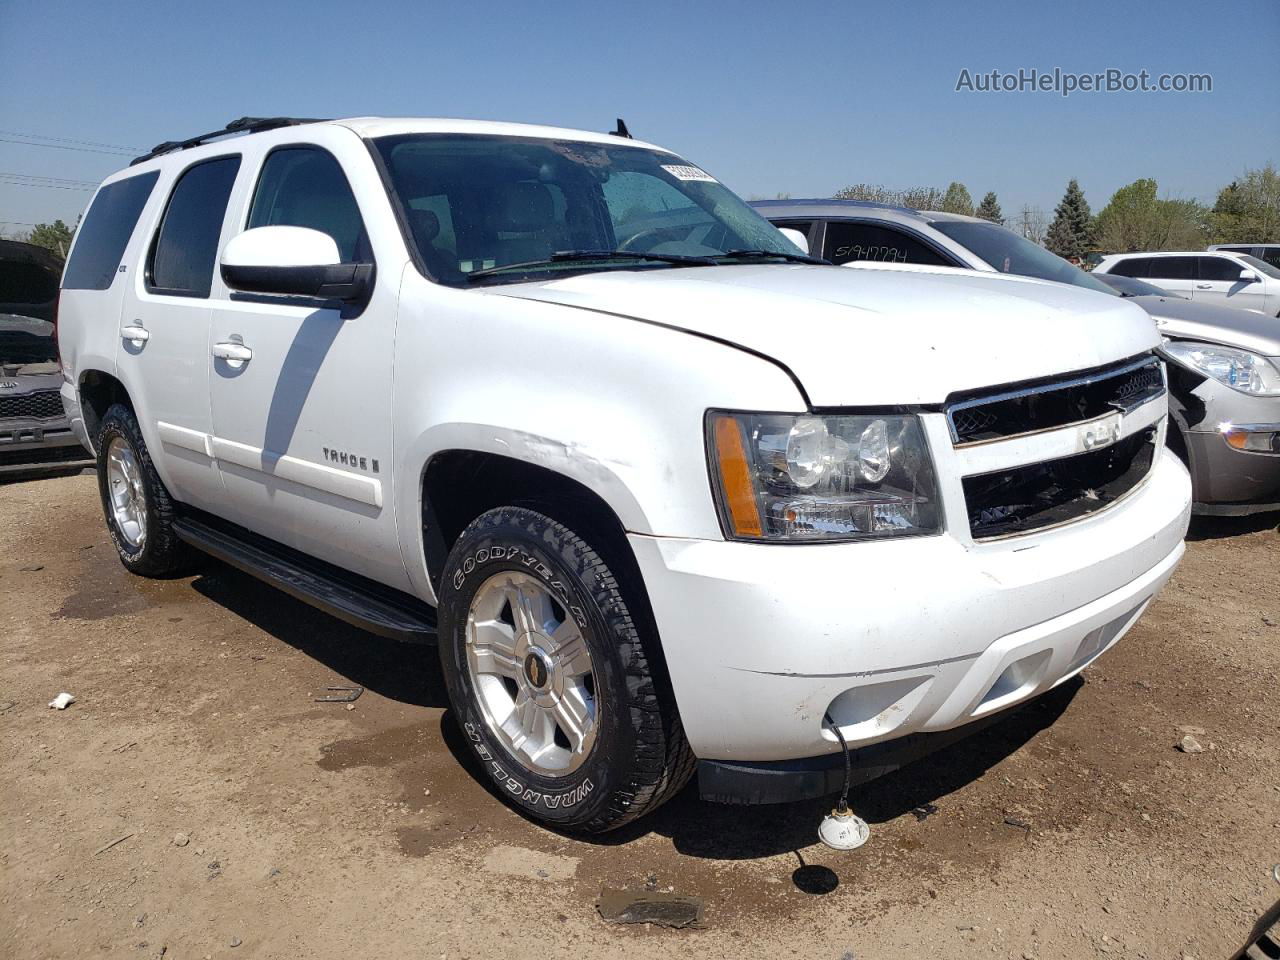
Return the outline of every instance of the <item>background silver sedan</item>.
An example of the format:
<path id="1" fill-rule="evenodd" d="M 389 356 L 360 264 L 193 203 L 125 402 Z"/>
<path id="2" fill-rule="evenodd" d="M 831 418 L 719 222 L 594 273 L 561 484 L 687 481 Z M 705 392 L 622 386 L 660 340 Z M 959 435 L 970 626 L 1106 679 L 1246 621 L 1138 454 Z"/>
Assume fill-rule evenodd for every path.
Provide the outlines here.
<path id="1" fill-rule="evenodd" d="M 981 219 L 864 201 L 789 200 L 755 202 L 751 206 L 777 226 L 800 232 L 811 253 L 850 267 L 906 264 L 1003 272 L 1085 287 L 1109 295 L 1131 297 L 1151 315 L 1167 340 L 1162 350 L 1169 363 L 1171 427 L 1167 442 L 1189 467 L 1197 514 L 1240 515 L 1280 509 L 1280 320 L 1244 310 L 1193 303 L 1140 281 L 1111 285 L 1122 278 L 1092 275 L 999 224 Z"/>

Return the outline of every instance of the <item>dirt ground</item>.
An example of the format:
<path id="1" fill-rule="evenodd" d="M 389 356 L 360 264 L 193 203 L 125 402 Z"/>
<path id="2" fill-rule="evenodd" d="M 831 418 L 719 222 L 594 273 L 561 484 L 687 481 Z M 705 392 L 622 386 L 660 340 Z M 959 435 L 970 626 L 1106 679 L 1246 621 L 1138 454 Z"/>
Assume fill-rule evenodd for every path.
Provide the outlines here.
<path id="1" fill-rule="evenodd" d="M 590 842 L 556 835 L 511 813 L 475 779 L 448 712 L 433 650 L 393 644 L 352 629 L 211 560 L 197 576 L 160 583 L 133 578 L 121 569 L 106 538 L 92 475 L 0 485 L 0 957 L 25 958 L 480 958 L 496 956 L 915 958 L 1229 957 L 1280 893 L 1272 872 L 1280 847 L 1280 516 L 1197 523 L 1177 577 L 1126 639 L 1083 676 L 974 739 L 858 790 L 854 805 L 872 824 L 872 840 L 858 852 L 836 853 L 815 843 L 823 802 L 761 809 L 704 805 L 692 789 L 634 828 Z M 594 907 L 602 889 L 647 887 L 703 898 L 705 919 L 699 930 L 605 925 Z M 365 687 L 354 707 L 314 701 L 330 684 Z M 1173 749 L 1187 731 L 1206 747 L 1199 755 Z M 77 697 L 65 712 L 46 707 L 60 690 Z"/>

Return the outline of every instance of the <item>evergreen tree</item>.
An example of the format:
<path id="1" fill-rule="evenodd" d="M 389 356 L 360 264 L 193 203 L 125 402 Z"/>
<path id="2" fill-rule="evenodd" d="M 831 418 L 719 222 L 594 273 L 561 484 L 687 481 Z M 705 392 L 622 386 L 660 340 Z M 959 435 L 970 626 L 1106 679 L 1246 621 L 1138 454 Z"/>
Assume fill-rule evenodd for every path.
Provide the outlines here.
<path id="1" fill-rule="evenodd" d="M 65 224 L 60 218 L 51 223 L 41 223 L 32 228 L 25 241 L 47 249 L 64 261 L 74 235 L 74 229 Z"/>
<path id="2" fill-rule="evenodd" d="M 975 216 L 998 224 L 1003 224 L 1004 220 L 1002 211 L 995 192 L 987 192 L 976 211 Z"/>
<path id="3" fill-rule="evenodd" d="M 1056 206 L 1054 219 L 1046 235 L 1046 247 L 1052 252 L 1063 257 L 1077 257 L 1083 259 L 1092 244 L 1093 232 L 1093 220 L 1089 206 L 1076 179 L 1072 178 L 1069 182 L 1062 201 Z"/>
<path id="4" fill-rule="evenodd" d="M 944 212 L 969 216 L 975 214 L 972 199 L 964 184 L 957 182 L 951 182 L 943 198 L 941 209 Z"/>

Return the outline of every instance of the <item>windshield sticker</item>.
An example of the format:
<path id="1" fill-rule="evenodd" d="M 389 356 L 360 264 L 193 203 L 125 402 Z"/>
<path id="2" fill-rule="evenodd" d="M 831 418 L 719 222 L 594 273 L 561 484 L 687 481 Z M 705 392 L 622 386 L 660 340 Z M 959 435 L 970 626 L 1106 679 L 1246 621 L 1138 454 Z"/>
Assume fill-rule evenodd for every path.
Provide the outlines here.
<path id="1" fill-rule="evenodd" d="M 719 182 L 699 168 L 687 165 L 662 165 L 663 170 L 681 181 L 697 181 L 714 183 Z"/>

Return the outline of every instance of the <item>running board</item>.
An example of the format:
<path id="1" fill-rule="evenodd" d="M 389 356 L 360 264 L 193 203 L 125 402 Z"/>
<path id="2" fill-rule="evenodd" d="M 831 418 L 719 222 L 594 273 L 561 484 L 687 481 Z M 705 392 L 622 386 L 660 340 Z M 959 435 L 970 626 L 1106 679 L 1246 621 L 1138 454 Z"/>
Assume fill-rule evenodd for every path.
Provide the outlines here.
<path id="1" fill-rule="evenodd" d="M 382 637 L 408 642 L 435 644 L 437 637 L 435 609 L 410 595 L 374 582 L 212 517 L 184 515 L 174 521 L 174 529 L 179 538 L 193 547 L 341 620 Z"/>

